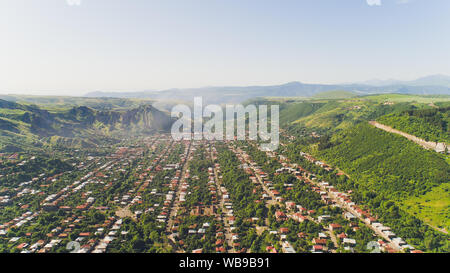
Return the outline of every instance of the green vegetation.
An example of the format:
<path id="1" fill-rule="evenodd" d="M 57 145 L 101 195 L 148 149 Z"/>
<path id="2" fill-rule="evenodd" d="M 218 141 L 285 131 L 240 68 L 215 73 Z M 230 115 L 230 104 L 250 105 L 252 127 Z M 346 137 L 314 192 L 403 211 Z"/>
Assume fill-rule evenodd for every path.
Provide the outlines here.
<path id="1" fill-rule="evenodd" d="M 427 223 L 439 229 L 445 230 L 446 232 L 450 231 L 450 183 L 444 183 L 439 186 L 435 187 L 430 191 L 423 195 L 411 197 L 401 202 L 401 208 Z"/>
<path id="2" fill-rule="evenodd" d="M 302 117 L 304 117 L 310 115 L 320 108 L 324 104 L 322 103 L 317 103 L 301 102 L 299 103 L 291 103 L 284 105 L 285 106 L 280 109 L 280 124 L 283 124 L 290 123 Z"/>
<path id="3" fill-rule="evenodd" d="M 356 127 L 342 133 L 332 139 L 329 147 L 319 151 L 319 155 L 329 162 L 347 172 L 353 178 L 340 185 L 347 189 L 351 189 L 356 192 L 357 201 L 367 205 L 378 214 L 383 221 L 394 228 L 396 233 L 416 244 L 431 250 L 443 250 L 448 248 L 445 238 L 419 220 L 425 221 L 422 214 L 414 215 L 414 210 L 407 210 L 404 204 L 409 198 L 420 197 L 428 193 L 435 187 L 448 183 L 450 175 L 450 168 L 444 157 L 432 151 L 424 150 L 417 145 L 399 136 L 379 130 L 367 124 L 361 124 Z M 435 224 L 441 228 L 445 226 L 438 207 L 436 205 L 434 213 L 427 215 L 428 221 L 430 217 Z M 437 240 L 437 242 L 427 245 L 423 244 L 429 240 Z M 432 195 L 428 197 L 442 198 L 443 196 Z M 448 194 L 444 198 L 450 198 Z M 430 203 L 436 200 L 430 199 Z"/>
<path id="4" fill-rule="evenodd" d="M 87 252 L 190 252 L 200 249 L 204 252 L 286 252 L 286 241 L 297 252 L 312 252 L 319 244 L 326 252 L 367 252 L 367 243 L 379 239 L 375 232 L 359 218 L 346 215 L 347 209 L 332 197 L 333 187 L 382 224 L 389 226 L 396 235 L 418 249 L 430 252 L 449 252 L 450 200 L 450 157 L 427 150 L 401 136 L 372 127 L 367 121 L 374 120 L 428 140 L 449 142 L 449 98 L 445 96 L 380 95 L 356 97 L 351 93 L 337 91 L 323 93 L 313 98 L 253 99 L 252 104 L 280 104 L 281 137 L 282 142 L 277 152 L 260 151 L 257 141 L 231 141 L 226 143 L 202 141 L 173 141 L 169 134 L 164 134 L 172 123 L 169 116 L 140 100 L 63 98 L 16 98 L 20 103 L 0 100 L 0 252 L 20 252 L 22 248 L 28 251 L 67 252 L 66 243 L 77 240 Z M 355 239 L 355 243 L 344 243 L 343 238 Z M 43 246 L 55 240 L 55 246 Z M 341 227 L 331 228 L 330 222 Z M 42 245 L 30 247 L 40 241 Z"/>
<path id="5" fill-rule="evenodd" d="M 330 100 L 333 99 L 341 99 L 352 98 L 357 96 L 357 94 L 353 92 L 342 90 L 337 90 L 335 91 L 331 91 L 321 92 L 313 96 L 313 98 L 320 99 L 326 99 Z"/>
<path id="6" fill-rule="evenodd" d="M 409 102 L 415 104 L 426 104 L 444 102 L 450 102 L 450 95 L 423 95 L 401 94 L 379 94 L 377 95 L 373 95 L 363 96 L 362 98 L 370 100 L 381 103 L 388 102 L 398 103 L 405 102 Z"/>
<path id="7" fill-rule="evenodd" d="M 32 105 L 23 105 L 8 101 L 0 100 L 0 151 L 17 151 L 38 148 L 47 145 L 59 147 L 87 148 L 96 146 L 105 141 L 133 134 L 146 134 L 158 131 L 165 131 L 170 127 L 171 119 L 167 114 L 158 110 L 150 105 L 144 105 L 126 110 L 97 110 L 84 106 L 79 106 L 56 111 L 48 111 Z"/>
<path id="8" fill-rule="evenodd" d="M 414 135 L 427 141 L 450 143 L 450 107 L 445 108 L 404 111 L 399 113 L 383 116 L 377 119 L 380 123 L 387 125 L 404 132 Z"/>
<path id="9" fill-rule="evenodd" d="M 0 95 L 0 99 L 18 103 L 20 104 L 32 106 L 34 105 L 46 110 L 53 112 L 57 112 L 70 109 L 79 106 L 84 106 L 98 110 L 124 110 L 132 108 L 136 108 L 142 105 L 151 104 L 154 102 L 150 99 L 118 98 L 110 98 L 104 97 L 100 98 L 78 97 L 54 96 L 42 96 L 20 95 Z"/>
<path id="10" fill-rule="evenodd" d="M 229 191 L 236 217 L 235 223 L 237 227 L 238 233 L 241 239 L 241 246 L 245 248 L 250 248 L 257 236 L 255 230 L 251 228 L 251 223 L 247 219 L 254 217 L 258 217 L 261 225 L 264 219 L 267 215 L 267 210 L 262 202 L 257 202 L 260 195 L 249 179 L 249 175 L 244 172 L 239 166 L 239 162 L 234 153 L 224 147 L 220 147 L 218 160 L 221 166 L 223 177 L 223 183 Z"/>
<path id="11" fill-rule="evenodd" d="M 376 119 L 387 114 L 420 109 L 432 109 L 436 106 L 442 107 L 450 103 L 450 96 L 442 95 L 429 95 L 421 96 L 417 95 L 391 94 L 356 96 L 354 93 L 345 91 L 331 91 L 320 93 L 314 97 L 306 98 L 262 98 L 250 100 L 246 103 L 261 104 L 276 104 L 280 105 L 280 124 L 287 125 L 305 126 L 311 129 L 337 131 L 347 129 L 361 122 Z"/>
<path id="12" fill-rule="evenodd" d="M 388 194 L 397 198 L 402 198 L 413 195 L 421 195 L 427 192 L 432 188 L 448 181 L 450 173 L 450 168 L 442 156 L 432 151 L 428 151 L 400 136 L 383 131 L 364 123 L 340 134 L 332 139 L 331 147 L 320 151 L 320 155 L 330 162 L 351 174 L 359 185 L 379 194 Z"/>

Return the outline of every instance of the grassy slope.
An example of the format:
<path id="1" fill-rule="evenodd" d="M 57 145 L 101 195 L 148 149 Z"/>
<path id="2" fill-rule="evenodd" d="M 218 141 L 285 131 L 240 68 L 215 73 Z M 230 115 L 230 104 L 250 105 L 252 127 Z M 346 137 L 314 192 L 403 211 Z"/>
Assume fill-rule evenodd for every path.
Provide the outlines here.
<path id="1" fill-rule="evenodd" d="M 281 109 L 280 114 L 280 122 L 281 124 L 290 123 L 298 119 L 298 118 L 310 115 L 316 111 L 321 107 L 324 105 L 320 103 L 299 102 L 301 103 L 294 103 L 288 104 Z"/>
<path id="2" fill-rule="evenodd" d="M 446 232 L 450 232 L 450 183 L 446 183 L 439 186 L 435 187 L 429 192 L 423 195 L 416 197 L 412 197 L 405 200 L 401 203 L 401 207 L 418 218 L 431 225 L 440 229 L 444 229 Z"/>
<path id="3" fill-rule="evenodd" d="M 391 94 L 384 94 L 382 95 L 375 95 L 344 99 L 310 99 L 309 102 L 322 103 L 323 105 L 321 108 L 307 115 L 302 115 L 292 122 L 295 124 L 302 125 L 310 128 L 329 129 L 333 131 L 343 129 L 347 129 L 360 122 L 371 120 L 390 113 L 414 109 L 427 109 L 432 108 L 431 103 L 441 106 L 450 102 L 450 96 L 423 96 L 413 95 Z M 283 120 L 283 112 L 279 115 Z M 390 102 L 394 104 L 385 104 L 385 102 Z"/>
<path id="4" fill-rule="evenodd" d="M 405 103 L 401 103 L 393 105 L 385 105 L 365 99 L 349 99 L 347 100 L 330 100 L 321 108 L 314 112 L 314 114 L 302 117 L 294 121 L 294 124 L 299 124 L 314 128 L 329 129 L 333 131 L 341 129 L 347 129 L 360 122 L 366 121 L 391 112 L 407 109 L 411 109 L 412 105 Z"/>
<path id="5" fill-rule="evenodd" d="M 425 104 L 441 102 L 450 102 L 450 96 L 446 95 L 430 95 L 426 96 L 422 95 L 417 95 L 397 94 L 382 94 L 378 95 L 373 95 L 361 97 L 363 98 L 377 102 L 391 102 L 398 103 L 402 102 L 421 103 Z"/>
<path id="6" fill-rule="evenodd" d="M 322 99 L 341 99 L 352 98 L 357 96 L 357 94 L 353 92 L 342 90 L 338 90 L 334 91 L 328 91 L 319 93 L 313 96 L 313 98 Z"/>
<path id="7" fill-rule="evenodd" d="M 338 166 L 353 177 L 358 185 L 367 190 L 388 196 L 407 212 L 426 222 L 438 227 L 448 227 L 448 219 L 442 216 L 442 208 L 438 206 L 448 204 L 450 197 L 450 192 L 438 188 L 448 188 L 449 182 L 450 167 L 444 156 L 422 149 L 417 145 L 399 136 L 382 131 L 367 124 L 361 124 L 344 134 L 334 138 L 339 144 L 331 148 L 321 152 L 321 157 L 325 157 L 328 162 Z M 419 203 L 424 200 L 428 200 L 426 209 L 419 210 Z"/>

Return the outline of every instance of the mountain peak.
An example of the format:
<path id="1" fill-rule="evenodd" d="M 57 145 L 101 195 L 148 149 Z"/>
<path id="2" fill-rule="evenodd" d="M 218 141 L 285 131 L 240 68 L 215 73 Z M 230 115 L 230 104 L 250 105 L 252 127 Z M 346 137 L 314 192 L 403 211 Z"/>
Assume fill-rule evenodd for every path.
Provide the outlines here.
<path id="1" fill-rule="evenodd" d="M 287 82 L 289 83 L 282 84 L 282 86 L 300 86 L 304 84 L 298 81 L 293 81 L 291 82 Z"/>

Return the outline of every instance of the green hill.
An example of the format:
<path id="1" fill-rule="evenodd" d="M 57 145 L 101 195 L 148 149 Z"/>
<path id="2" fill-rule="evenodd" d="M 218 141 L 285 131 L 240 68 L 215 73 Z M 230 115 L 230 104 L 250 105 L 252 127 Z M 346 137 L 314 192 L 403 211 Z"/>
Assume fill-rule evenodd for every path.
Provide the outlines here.
<path id="1" fill-rule="evenodd" d="M 350 99 L 346 100 L 334 100 L 323 103 L 321 107 L 309 115 L 299 117 L 298 119 L 292 122 L 295 124 L 311 128 L 331 130 L 333 131 L 346 129 L 356 124 L 390 113 L 410 109 L 415 109 L 415 106 L 408 103 L 400 103 L 392 105 L 387 105 L 380 103 L 362 99 Z M 282 120 L 283 115 L 280 114 Z"/>
<path id="2" fill-rule="evenodd" d="M 19 104 L 14 102 L 0 100 L 0 151 L 7 150 L 11 151 L 25 149 L 32 147 L 40 147 L 44 145 L 66 145 L 76 147 L 94 147 L 104 138 L 122 137 L 131 135 L 146 134 L 158 131 L 166 131 L 170 129 L 171 119 L 167 114 L 158 110 L 150 105 L 142 105 L 136 108 L 125 110 L 97 110 L 84 106 L 78 106 L 67 110 L 53 111 L 44 110 L 36 106 Z"/>
<path id="3" fill-rule="evenodd" d="M 308 116 L 312 114 L 319 109 L 325 104 L 323 103 L 315 103 L 305 102 L 302 102 L 298 103 L 292 103 L 286 104 L 281 108 L 280 113 L 280 122 L 281 124 L 290 123 L 302 117 Z"/>
<path id="4" fill-rule="evenodd" d="M 381 122 L 399 117 L 417 118 L 418 122 L 403 122 L 415 131 L 408 132 L 420 136 L 419 130 L 442 139 L 448 136 L 448 109 L 442 107 L 448 98 L 444 96 L 417 96 L 389 94 L 334 100 L 310 100 L 305 102 L 318 106 L 312 111 L 307 111 L 306 104 L 295 102 L 284 104 L 280 114 L 280 120 L 293 121 L 283 124 L 288 130 L 289 135 L 296 136 L 288 150 L 297 153 L 304 150 L 348 174 L 351 179 L 334 179 L 330 176 L 329 181 L 343 191 L 353 190 L 352 200 L 370 209 L 384 223 L 392 228 L 395 233 L 420 249 L 431 251 L 449 251 L 450 247 L 448 243 L 449 237 L 446 233 L 450 230 L 450 195 L 448 191 L 450 184 L 450 168 L 448 156 L 427 150 L 401 136 L 389 133 L 371 126 L 368 121 L 377 119 Z M 320 133 L 322 137 L 309 137 L 310 128 Z"/>
<path id="5" fill-rule="evenodd" d="M 450 106 L 445 108 L 404 111 L 380 117 L 376 120 L 381 123 L 392 127 L 399 130 L 416 136 L 426 140 L 427 141 L 450 143 Z"/>
<path id="6" fill-rule="evenodd" d="M 426 237 L 442 236 L 420 222 L 424 221 L 435 229 L 450 231 L 450 215 L 445 213 L 450 205 L 450 196 L 448 189 L 450 178 L 450 167 L 444 156 L 431 151 L 427 151 L 403 137 L 380 130 L 364 122 L 334 136 L 328 145 L 324 145 L 325 149 L 318 151 L 316 155 L 332 165 L 337 166 L 350 175 L 351 179 L 341 186 L 355 191 L 354 197 L 355 201 L 368 205 L 370 209 L 380 216 L 381 220 L 393 228 L 394 232 L 406 239 L 410 238 L 413 243 L 430 249 L 430 246 L 424 246 L 421 240 L 432 240 Z M 438 243 L 433 247 L 443 249 L 445 240 Z"/>
<path id="7" fill-rule="evenodd" d="M 341 99 L 352 98 L 357 96 L 357 94 L 353 92 L 342 90 L 334 90 L 336 91 L 331 91 L 321 92 L 313 96 L 313 98 L 322 99 Z"/>
<path id="8" fill-rule="evenodd" d="M 279 100 L 272 98 L 260 99 L 256 101 L 259 103 L 272 104 L 277 102 L 280 106 L 280 123 L 285 125 L 290 124 L 296 126 L 302 126 L 321 131 L 326 130 L 337 131 L 347 129 L 361 122 L 376 119 L 387 114 L 424 109 L 431 109 L 438 106 L 442 108 L 448 104 L 450 97 L 442 95 L 426 96 L 395 94 L 388 94 L 336 99 L 329 99 L 333 95 L 345 95 L 344 91 L 331 91 L 322 93 L 324 98 L 297 99 L 293 98 L 289 99 Z"/>

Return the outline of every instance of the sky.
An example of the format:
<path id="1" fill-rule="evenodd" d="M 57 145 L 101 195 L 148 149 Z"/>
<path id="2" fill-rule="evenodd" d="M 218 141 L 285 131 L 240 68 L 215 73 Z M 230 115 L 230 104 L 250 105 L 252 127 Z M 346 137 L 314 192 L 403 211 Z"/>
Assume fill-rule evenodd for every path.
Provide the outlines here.
<path id="1" fill-rule="evenodd" d="M 450 1 L 446 0 L 30 0 L 0 0 L 0 94 L 82 95 L 91 91 L 133 91 L 212 86 L 274 85 L 295 81 L 310 83 L 332 83 L 355 82 L 373 79 L 391 79 L 409 80 L 432 74 L 450 74 Z"/>

